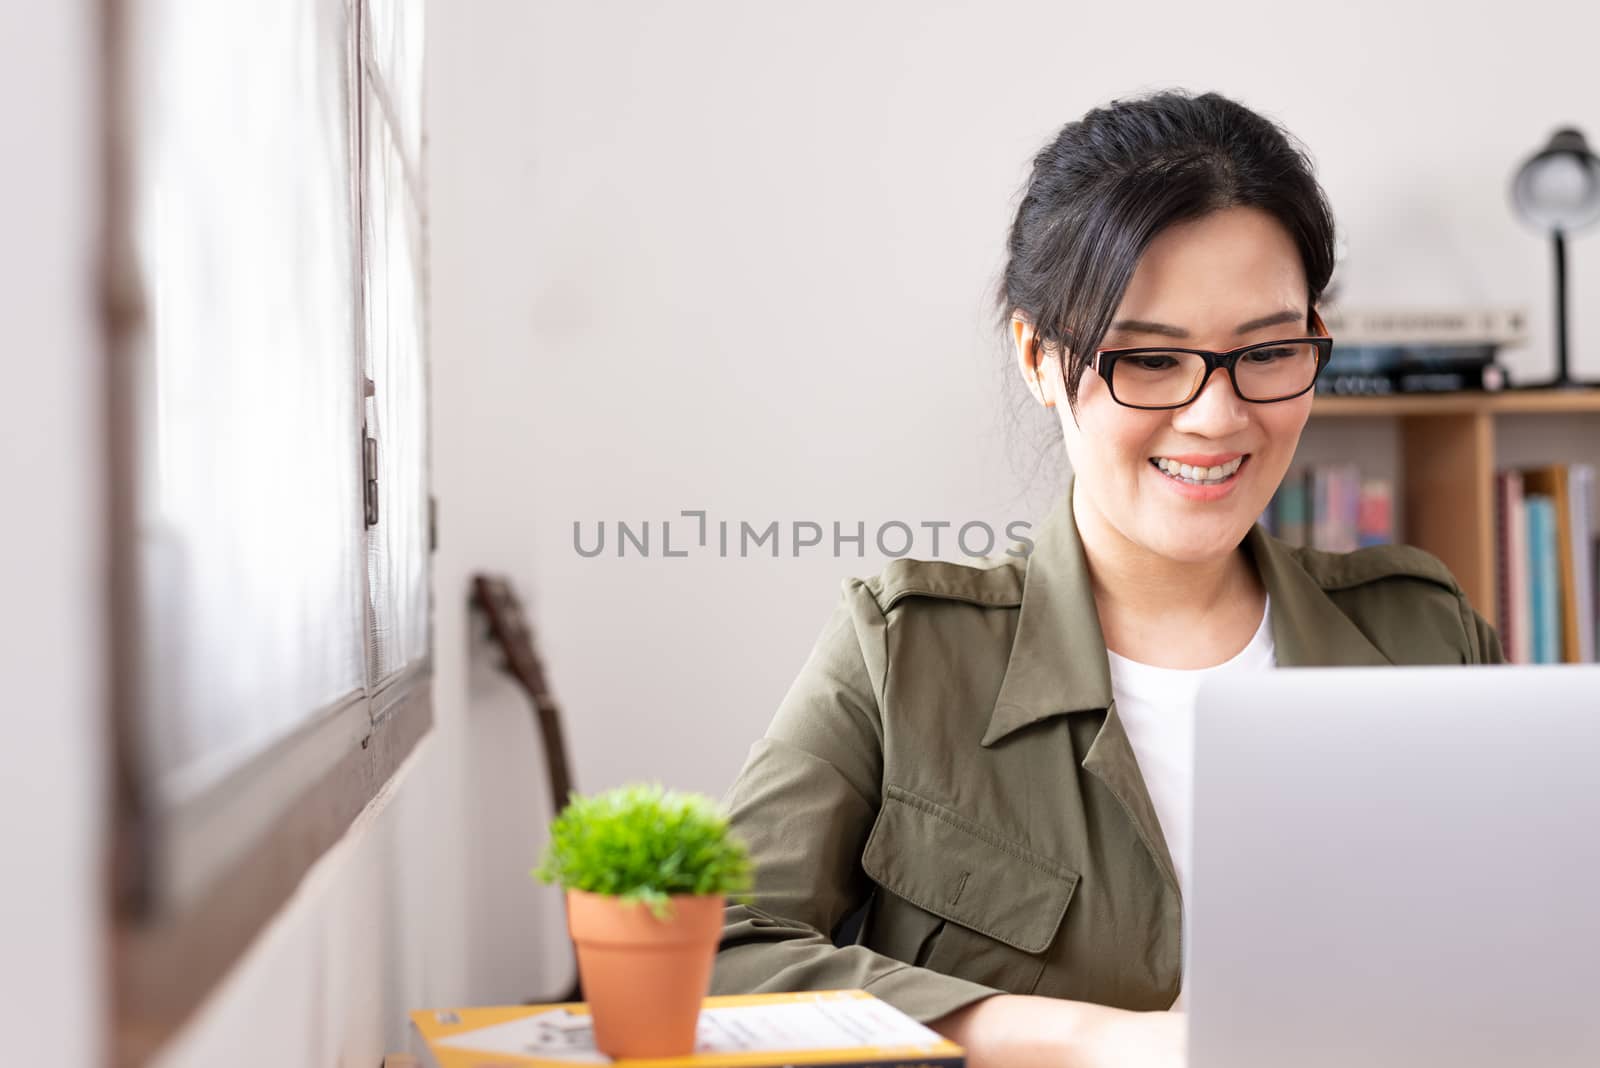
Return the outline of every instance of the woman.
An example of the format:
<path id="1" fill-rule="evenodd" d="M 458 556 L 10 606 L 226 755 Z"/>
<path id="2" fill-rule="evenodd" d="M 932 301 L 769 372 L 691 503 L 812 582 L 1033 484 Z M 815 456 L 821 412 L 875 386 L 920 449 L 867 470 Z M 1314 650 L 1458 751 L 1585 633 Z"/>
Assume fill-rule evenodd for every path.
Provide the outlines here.
<path id="1" fill-rule="evenodd" d="M 845 581 L 840 605 L 727 798 L 735 829 L 751 843 L 759 877 L 753 905 L 729 907 L 714 983 L 715 993 L 863 987 L 967 1047 L 971 1066 L 1182 1064 L 1181 972 L 1193 702 L 1202 678 L 1281 665 L 1358 665 L 1498 662 L 1500 643 L 1440 562 L 1415 548 L 1383 547 L 1342 554 L 1286 547 L 1253 523 L 1283 479 L 1311 408 L 1313 385 L 1332 345 L 1314 308 L 1332 272 L 1333 219 L 1305 157 L 1277 126 L 1222 96 L 1167 93 L 1100 108 L 1064 128 L 1038 156 L 1011 231 L 999 305 L 1021 377 L 1037 403 L 1056 412 L 1074 477 L 1024 560 L 1011 555 L 966 563 L 897 560 L 874 579 Z M 833 944 L 842 922 L 862 912 L 851 944 Z"/>

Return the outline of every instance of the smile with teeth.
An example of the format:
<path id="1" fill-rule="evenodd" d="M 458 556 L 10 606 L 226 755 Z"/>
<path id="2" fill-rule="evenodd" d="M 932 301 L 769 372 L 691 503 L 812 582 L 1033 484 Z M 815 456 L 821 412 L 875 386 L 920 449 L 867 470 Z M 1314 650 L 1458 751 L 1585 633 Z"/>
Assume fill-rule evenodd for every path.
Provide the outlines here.
<path id="1" fill-rule="evenodd" d="M 1195 467 L 1162 457 L 1152 458 L 1150 462 L 1167 476 L 1181 482 L 1196 485 L 1216 485 L 1225 482 L 1234 475 L 1246 457 L 1241 456 L 1221 465 L 1208 467 Z"/>

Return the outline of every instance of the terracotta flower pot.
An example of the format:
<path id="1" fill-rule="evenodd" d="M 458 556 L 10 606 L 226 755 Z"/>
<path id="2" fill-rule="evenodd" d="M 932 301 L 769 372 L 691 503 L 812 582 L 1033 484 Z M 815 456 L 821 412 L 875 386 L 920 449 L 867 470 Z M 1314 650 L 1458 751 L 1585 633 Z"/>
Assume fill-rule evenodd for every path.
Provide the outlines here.
<path id="1" fill-rule="evenodd" d="M 671 916 L 659 921 L 646 905 L 625 906 L 619 899 L 571 889 L 567 893 L 568 930 L 575 944 L 582 986 L 590 1008 L 597 1048 L 613 1058 L 679 1057 L 693 1052 L 701 1003 L 707 993 L 723 921 L 724 896 L 671 896 Z"/>

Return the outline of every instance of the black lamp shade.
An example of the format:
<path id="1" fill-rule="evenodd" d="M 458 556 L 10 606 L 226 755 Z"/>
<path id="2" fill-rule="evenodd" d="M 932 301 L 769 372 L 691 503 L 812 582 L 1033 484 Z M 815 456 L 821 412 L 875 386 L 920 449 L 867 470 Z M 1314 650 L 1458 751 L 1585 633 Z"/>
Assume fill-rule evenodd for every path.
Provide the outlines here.
<path id="1" fill-rule="evenodd" d="M 1587 226 L 1600 219 L 1600 159 L 1589 148 L 1581 132 L 1570 128 L 1557 131 L 1546 146 L 1523 164 L 1513 177 L 1511 199 L 1520 217 L 1531 227 L 1547 233 L 1569 233 Z"/>

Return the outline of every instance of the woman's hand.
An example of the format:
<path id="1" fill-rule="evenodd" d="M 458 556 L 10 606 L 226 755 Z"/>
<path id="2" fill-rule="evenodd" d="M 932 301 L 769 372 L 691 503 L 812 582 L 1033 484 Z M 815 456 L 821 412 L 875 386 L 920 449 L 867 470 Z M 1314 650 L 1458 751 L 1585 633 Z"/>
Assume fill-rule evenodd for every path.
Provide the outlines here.
<path id="1" fill-rule="evenodd" d="M 995 995 L 935 1021 L 929 1027 L 966 1048 L 968 1068 L 1160 1068 L 1183 1068 L 1187 1061 L 1187 1022 L 1184 1014 L 1168 1012 L 1131 1012 L 1088 1003 L 1033 996 Z"/>

